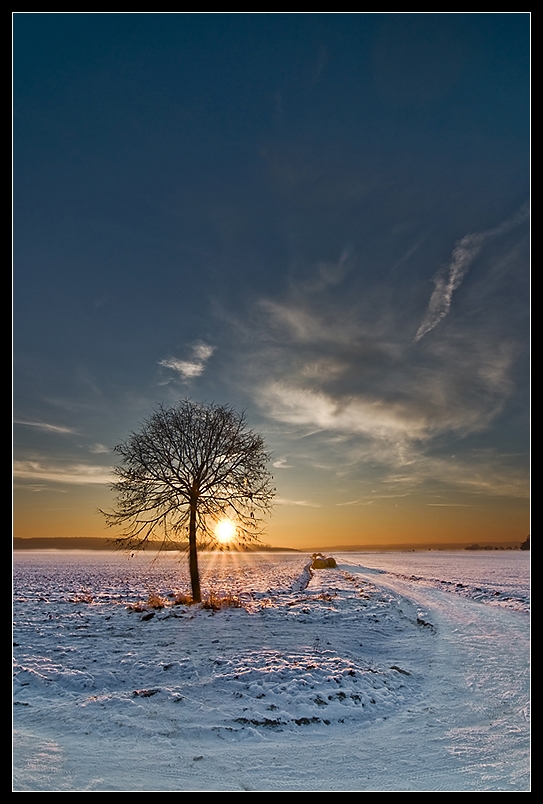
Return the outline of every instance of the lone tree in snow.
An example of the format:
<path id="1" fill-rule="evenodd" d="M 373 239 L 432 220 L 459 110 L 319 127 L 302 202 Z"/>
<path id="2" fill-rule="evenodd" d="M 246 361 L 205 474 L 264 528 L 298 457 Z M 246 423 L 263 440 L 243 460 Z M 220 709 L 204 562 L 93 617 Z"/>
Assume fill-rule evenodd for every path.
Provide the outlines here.
<path id="1" fill-rule="evenodd" d="M 193 602 L 201 602 L 197 546 L 216 545 L 221 541 L 221 527 L 226 539 L 233 533 L 239 543 L 255 542 L 260 532 L 261 514 L 270 513 L 275 490 L 271 485 L 272 477 L 267 468 L 269 457 L 262 436 L 247 428 L 244 412 L 240 414 L 229 407 L 183 400 L 176 407 L 168 408 L 161 406 L 143 424 L 139 432 L 134 432 L 114 450 L 121 458 L 114 470 L 116 481 L 111 485 L 117 499 L 116 508 L 108 512 L 102 511 L 108 526 L 122 526 L 125 533 L 116 541 L 127 550 L 144 549 L 153 537 L 160 535 L 163 547 L 169 542 L 188 541 L 189 565 Z"/>

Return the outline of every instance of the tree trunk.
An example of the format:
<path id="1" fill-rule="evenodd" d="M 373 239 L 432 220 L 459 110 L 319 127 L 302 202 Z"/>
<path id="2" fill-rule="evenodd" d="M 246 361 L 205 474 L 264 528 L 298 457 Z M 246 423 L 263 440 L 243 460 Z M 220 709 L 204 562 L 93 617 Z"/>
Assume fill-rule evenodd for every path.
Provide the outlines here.
<path id="1" fill-rule="evenodd" d="M 189 537 L 189 565 L 192 593 L 193 602 L 197 603 L 201 602 L 201 594 L 199 576 L 196 537 L 196 501 L 192 500 L 190 504 Z"/>

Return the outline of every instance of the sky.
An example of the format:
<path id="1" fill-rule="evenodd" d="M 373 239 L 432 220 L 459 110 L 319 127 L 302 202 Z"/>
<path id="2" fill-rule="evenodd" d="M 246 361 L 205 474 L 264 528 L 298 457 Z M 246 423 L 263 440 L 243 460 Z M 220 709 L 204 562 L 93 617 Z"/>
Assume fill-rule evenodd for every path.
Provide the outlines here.
<path id="1" fill-rule="evenodd" d="M 13 524 L 16 537 L 114 536 L 96 510 L 115 504 L 109 487 L 115 447 L 161 405 L 174 405 L 182 398 L 245 409 L 249 426 L 264 434 L 278 495 L 263 540 L 271 545 L 309 549 L 327 545 L 391 545 L 523 541 L 529 533 L 530 143 L 530 13 L 26 13 L 13 13 Z"/>

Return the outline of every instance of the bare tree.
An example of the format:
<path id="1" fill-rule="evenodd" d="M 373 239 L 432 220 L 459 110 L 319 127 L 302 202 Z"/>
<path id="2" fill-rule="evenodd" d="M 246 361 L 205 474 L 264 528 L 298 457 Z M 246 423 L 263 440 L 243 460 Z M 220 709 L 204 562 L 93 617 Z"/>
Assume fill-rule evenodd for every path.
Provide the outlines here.
<path id="1" fill-rule="evenodd" d="M 201 601 L 197 548 L 217 542 L 213 529 L 224 517 L 235 523 L 237 540 L 243 543 L 257 540 L 260 532 L 261 516 L 270 512 L 275 491 L 271 485 L 272 477 L 267 468 L 269 457 L 262 436 L 247 428 L 244 412 L 240 414 L 229 407 L 183 400 L 176 407 L 168 408 L 161 406 L 143 424 L 139 432 L 134 432 L 114 450 L 121 458 L 114 470 L 116 481 L 111 485 L 118 502 L 111 512 L 102 511 L 108 526 L 122 526 L 125 530 L 117 542 L 127 549 L 144 549 L 153 537 L 160 534 L 163 548 L 168 541 L 178 543 L 188 538 L 189 565 L 193 601 Z"/>

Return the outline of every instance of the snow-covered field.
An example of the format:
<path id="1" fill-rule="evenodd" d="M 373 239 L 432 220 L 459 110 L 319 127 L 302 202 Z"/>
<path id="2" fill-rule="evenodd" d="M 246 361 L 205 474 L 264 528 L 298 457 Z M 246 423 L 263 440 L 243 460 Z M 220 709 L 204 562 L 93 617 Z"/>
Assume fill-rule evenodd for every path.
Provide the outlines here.
<path id="1" fill-rule="evenodd" d="M 188 589 L 186 567 L 169 556 L 151 564 L 150 557 L 106 553 L 21 551 L 14 554 L 14 706 L 13 791 L 49 791 L 165 790 L 318 791 L 529 791 L 529 553 L 506 551 L 336 554 L 338 568 L 309 572 L 307 554 L 205 554 L 200 558 L 203 591 L 237 595 L 241 606 L 216 611 L 172 603 L 175 592 Z M 164 597 L 164 609 L 128 608 L 153 594 Z"/>

